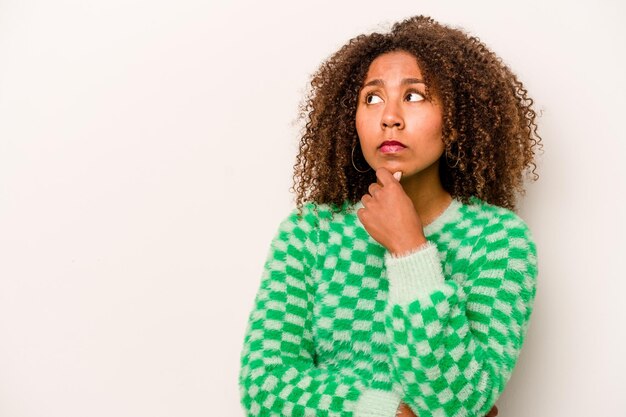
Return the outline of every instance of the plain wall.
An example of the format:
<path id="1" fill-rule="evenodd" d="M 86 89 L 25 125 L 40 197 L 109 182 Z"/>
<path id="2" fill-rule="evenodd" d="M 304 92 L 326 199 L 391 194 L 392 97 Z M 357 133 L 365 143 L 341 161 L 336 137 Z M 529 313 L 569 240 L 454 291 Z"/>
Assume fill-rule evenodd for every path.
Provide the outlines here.
<path id="1" fill-rule="evenodd" d="M 577 2 L 529 0 L 524 2 L 469 1 L 344 1 L 289 2 L 101 0 L 71 1 L 0 0 L 0 417 L 242 416 L 236 382 L 244 330 L 272 235 L 293 204 L 289 189 L 299 135 L 294 120 L 309 78 L 323 60 L 357 33 L 387 28 L 389 23 L 416 14 L 428 14 L 443 23 L 464 28 L 481 38 L 515 70 L 535 100 L 545 152 L 538 158 L 540 181 L 530 184 L 518 211 L 532 229 L 540 253 L 538 294 L 526 343 L 514 374 L 498 404 L 502 416 L 626 416 L 624 295 L 626 291 L 623 203 L 625 192 L 625 7 L 618 1 Z"/>

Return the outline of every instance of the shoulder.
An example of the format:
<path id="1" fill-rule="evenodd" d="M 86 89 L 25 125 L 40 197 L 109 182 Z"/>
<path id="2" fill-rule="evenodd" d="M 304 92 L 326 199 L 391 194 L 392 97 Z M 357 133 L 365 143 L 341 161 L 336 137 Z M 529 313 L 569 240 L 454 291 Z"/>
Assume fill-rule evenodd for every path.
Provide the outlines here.
<path id="1" fill-rule="evenodd" d="M 474 256 L 481 257 L 494 261 L 500 259 L 511 267 L 522 267 L 521 263 L 527 264 L 523 268 L 536 269 L 536 246 L 530 229 L 525 220 L 512 210 L 490 204 L 476 198 L 472 198 L 473 203 L 468 209 L 473 210 L 480 216 L 484 218 L 484 225 L 478 243 L 475 247 Z"/>
<path id="2" fill-rule="evenodd" d="M 347 218 L 356 217 L 356 211 L 358 208 L 358 203 L 351 203 L 346 201 L 342 206 L 337 206 L 309 201 L 302 204 L 302 206 L 293 208 L 288 215 L 284 218 L 283 222 L 289 224 L 297 224 L 304 228 L 319 227 L 322 223 L 339 222 L 345 222 Z"/>
<path id="3" fill-rule="evenodd" d="M 530 229 L 526 221 L 515 212 L 509 209 L 490 204 L 476 197 L 470 197 L 470 204 L 464 206 L 466 211 L 475 217 L 481 219 L 484 227 L 483 235 L 490 235 L 496 233 L 504 233 L 508 235 L 527 235 L 529 239 L 532 239 Z"/>
<path id="4" fill-rule="evenodd" d="M 279 234 L 286 234 L 293 235 L 301 240 L 308 238 L 315 234 L 320 227 L 320 224 L 332 218 L 333 214 L 333 209 L 327 204 L 320 204 L 313 202 L 305 202 L 302 206 L 292 208 L 283 218 L 279 226 Z"/>

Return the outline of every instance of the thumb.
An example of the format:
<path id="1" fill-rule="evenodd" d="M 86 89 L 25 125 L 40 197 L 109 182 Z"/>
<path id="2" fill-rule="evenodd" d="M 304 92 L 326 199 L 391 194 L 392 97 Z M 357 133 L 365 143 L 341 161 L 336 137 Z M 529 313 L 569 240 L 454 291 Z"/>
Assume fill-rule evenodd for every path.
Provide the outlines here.
<path id="1" fill-rule="evenodd" d="M 398 171 L 394 173 L 393 176 L 397 181 L 401 181 L 400 180 L 402 176 L 402 172 L 400 171 Z"/>

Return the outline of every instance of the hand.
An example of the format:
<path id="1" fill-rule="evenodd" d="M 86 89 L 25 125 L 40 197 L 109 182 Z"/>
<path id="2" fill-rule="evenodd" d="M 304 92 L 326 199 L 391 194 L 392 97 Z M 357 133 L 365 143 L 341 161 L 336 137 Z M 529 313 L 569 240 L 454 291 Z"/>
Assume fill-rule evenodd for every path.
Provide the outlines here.
<path id="1" fill-rule="evenodd" d="M 396 417 L 417 417 L 413 412 L 406 404 L 401 402 L 398 408 L 396 413 Z M 495 404 L 485 417 L 496 417 L 498 414 L 498 410 Z"/>
<path id="2" fill-rule="evenodd" d="M 498 414 L 498 410 L 495 404 L 485 417 L 496 417 Z"/>
<path id="3" fill-rule="evenodd" d="M 416 415 L 405 403 L 401 402 L 398 408 L 396 413 L 396 417 L 417 417 Z"/>
<path id="4" fill-rule="evenodd" d="M 399 182 L 399 178 L 395 178 L 389 171 L 384 168 L 380 168 L 375 172 L 379 183 L 374 183 L 369 186 L 369 194 L 365 194 L 361 199 L 364 207 L 357 211 L 357 215 L 365 228 L 370 235 L 390 252 L 395 255 L 409 252 L 426 243 L 421 220 L 415 209 L 411 200 L 405 192 Z"/>

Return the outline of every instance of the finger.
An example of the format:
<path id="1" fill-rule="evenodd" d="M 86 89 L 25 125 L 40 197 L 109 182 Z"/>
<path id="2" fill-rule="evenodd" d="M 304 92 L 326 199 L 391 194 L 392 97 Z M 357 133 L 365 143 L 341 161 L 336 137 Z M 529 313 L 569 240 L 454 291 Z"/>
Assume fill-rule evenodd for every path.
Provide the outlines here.
<path id="1" fill-rule="evenodd" d="M 393 183 L 394 182 L 396 182 L 392 175 L 387 169 L 383 168 L 379 168 L 376 172 L 376 176 L 378 180 L 379 180 L 383 187 Z"/>
<path id="2" fill-rule="evenodd" d="M 368 188 L 368 191 L 371 196 L 374 197 L 376 192 L 380 191 L 382 187 L 376 183 L 372 183 Z"/>
<path id="3" fill-rule="evenodd" d="M 362 202 L 364 206 L 368 206 L 366 205 L 372 200 L 372 196 L 368 194 L 366 194 L 361 198 L 361 202 Z"/>
<path id="4" fill-rule="evenodd" d="M 364 216 L 366 212 L 367 211 L 363 208 L 361 208 L 357 210 L 357 216 L 361 222 L 362 223 L 366 223 L 365 218 L 364 220 Z"/>

